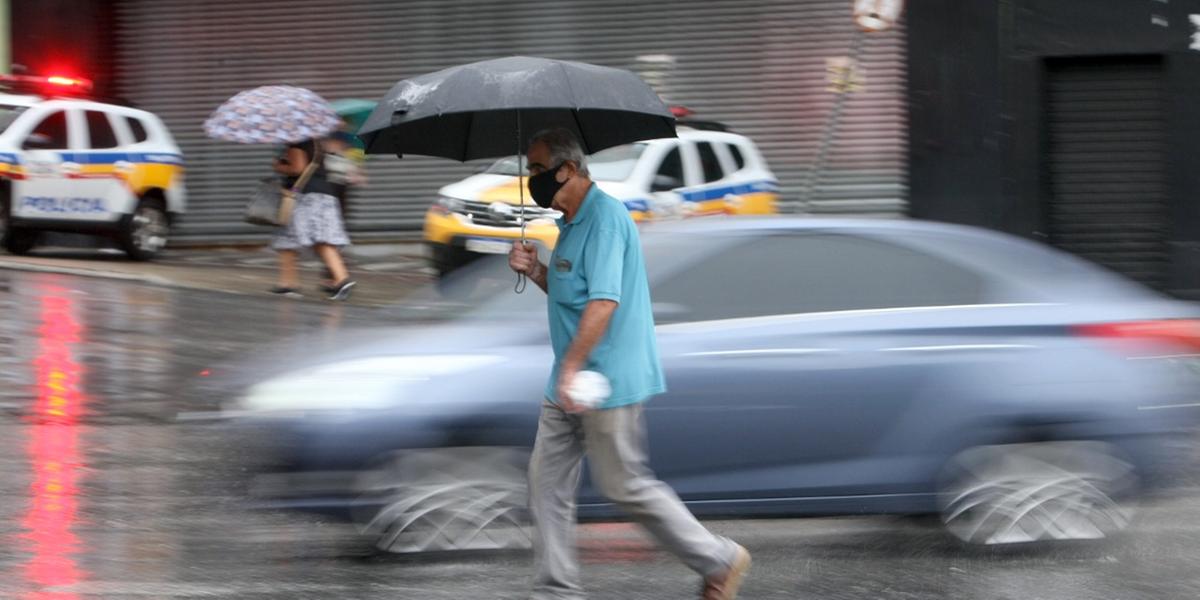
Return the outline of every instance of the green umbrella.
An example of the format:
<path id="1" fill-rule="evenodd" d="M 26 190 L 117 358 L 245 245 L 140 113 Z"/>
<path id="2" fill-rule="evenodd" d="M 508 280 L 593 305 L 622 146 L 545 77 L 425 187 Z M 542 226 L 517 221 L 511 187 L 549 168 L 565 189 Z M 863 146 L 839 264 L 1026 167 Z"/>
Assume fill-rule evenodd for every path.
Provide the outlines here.
<path id="1" fill-rule="evenodd" d="M 375 101 L 363 99 L 352 98 L 335 100 L 330 103 L 336 113 L 350 124 L 355 131 L 359 129 L 377 105 Z"/>

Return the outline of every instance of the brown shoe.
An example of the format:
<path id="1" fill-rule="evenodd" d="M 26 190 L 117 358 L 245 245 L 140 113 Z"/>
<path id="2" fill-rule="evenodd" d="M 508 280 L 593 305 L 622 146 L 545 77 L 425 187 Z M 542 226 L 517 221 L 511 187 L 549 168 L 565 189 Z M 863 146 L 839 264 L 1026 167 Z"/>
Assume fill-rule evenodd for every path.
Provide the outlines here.
<path id="1" fill-rule="evenodd" d="M 735 557 L 728 571 L 721 575 L 707 579 L 703 590 L 701 600 L 735 600 L 744 579 L 751 566 L 751 557 L 748 551 L 740 545 L 736 545 L 736 552 Z"/>

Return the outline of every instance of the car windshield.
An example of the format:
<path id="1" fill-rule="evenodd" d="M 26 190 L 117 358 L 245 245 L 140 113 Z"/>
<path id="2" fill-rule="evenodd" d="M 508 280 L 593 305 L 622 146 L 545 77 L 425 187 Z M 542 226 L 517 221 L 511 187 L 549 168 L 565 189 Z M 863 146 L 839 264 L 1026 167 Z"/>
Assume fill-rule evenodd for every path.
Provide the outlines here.
<path id="1" fill-rule="evenodd" d="M 489 174 L 494 174 L 512 176 L 517 176 L 519 167 L 517 157 L 515 156 L 508 156 L 500 159 L 493 163 L 486 169 L 482 172 Z"/>
<path id="2" fill-rule="evenodd" d="M 22 106 L 4 105 L 0 104 L 0 132 L 4 131 L 28 108 Z"/>
<path id="3" fill-rule="evenodd" d="M 588 167 L 591 179 L 598 181 L 624 181 L 629 177 L 646 147 L 645 143 L 637 143 L 605 149 L 588 157 Z"/>
<path id="4" fill-rule="evenodd" d="M 587 161 L 591 179 L 598 181 L 624 181 L 630 176 L 639 158 L 645 150 L 646 144 L 642 143 L 638 143 L 613 147 L 596 153 L 588 157 Z M 509 156 L 498 160 L 485 169 L 483 173 L 511 176 L 517 176 L 519 167 L 516 156 Z"/>
<path id="5" fill-rule="evenodd" d="M 417 290 L 396 305 L 383 309 L 387 320 L 395 322 L 439 322 L 464 319 L 478 319 L 509 322 L 527 318 L 534 320 L 545 320 L 546 296 L 530 281 L 523 294 L 514 293 L 517 277 L 508 267 L 506 255 L 485 255 L 439 282 Z M 648 278 L 652 285 L 665 273 L 671 272 L 704 256 L 693 237 L 675 233 L 644 236 L 643 246 Z M 702 248 L 710 250 L 724 246 L 717 239 L 707 239 Z M 541 262 L 547 262 L 549 255 L 544 249 L 541 253 Z"/>

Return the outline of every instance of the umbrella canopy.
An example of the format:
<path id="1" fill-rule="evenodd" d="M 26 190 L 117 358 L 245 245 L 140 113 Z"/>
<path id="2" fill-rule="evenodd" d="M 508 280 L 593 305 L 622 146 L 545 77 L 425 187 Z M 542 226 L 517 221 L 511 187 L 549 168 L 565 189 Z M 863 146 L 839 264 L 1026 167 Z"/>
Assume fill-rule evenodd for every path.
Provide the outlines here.
<path id="1" fill-rule="evenodd" d="M 524 139 L 538 130 L 561 126 L 573 132 L 589 154 L 602 149 L 644 139 L 675 136 L 674 116 L 656 93 L 636 75 L 628 71 L 582 63 L 539 58 L 513 57 L 458 66 L 397 83 L 378 105 L 359 132 L 369 154 L 413 154 L 443 157 L 462 161 L 521 153 Z"/>
<path id="2" fill-rule="evenodd" d="M 287 86 L 264 86 L 239 93 L 218 107 L 205 123 L 205 134 L 215 139 L 247 144 L 268 144 L 293 143 L 325 136 L 339 127 L 340 119 L 329 103 L 312 91 L 302 88 Z"/>

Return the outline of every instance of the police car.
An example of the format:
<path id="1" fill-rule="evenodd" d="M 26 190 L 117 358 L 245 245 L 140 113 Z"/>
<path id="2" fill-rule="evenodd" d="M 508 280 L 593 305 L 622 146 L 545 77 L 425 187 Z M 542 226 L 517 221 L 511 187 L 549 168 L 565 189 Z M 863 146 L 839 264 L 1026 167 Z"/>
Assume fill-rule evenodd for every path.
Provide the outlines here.
<path id="1" fill-rule="evenodd" d="M 37 246 L 45 232 L 85 233 L 112 238 L 132 259 L 145 260 L 154 257 L 167 244 L 171 222 L 185 211 L 184 164 L 180 150 L 162 121 L 148 111 L 56 94 L 55 87 L 79 88 L 83 79 L 12 77 L 0 78 L 0 85 L 19 78 L 22 89 L 41 82 L 37 93 L 0 93 L 0 235 L 8 252 L 22 255 Z"/>
<path id="2" fill-rule="evenodd" d="M 655 139 L 603 150 L 588 157 L 590 176 L 601 189 L 624 203 L 636 222 L 713 215 L 760 215 L 777 213 L 778 183 L 754 143 L 747 137 L 725 131 L 680 126 L 677 138 Z M 426 214 L 424 235 L 434 267 L 443 275 L 485 253 L 507 253 L 513 240 L 519 238 L 521 222 L 516 158 L 510 157 L 495 162 L 483 172 L 442 188 L 436 202 Z M 557 240 L 556 212 L 535 206 L 525 191 L 526 238 L 549 249 Z"/>

